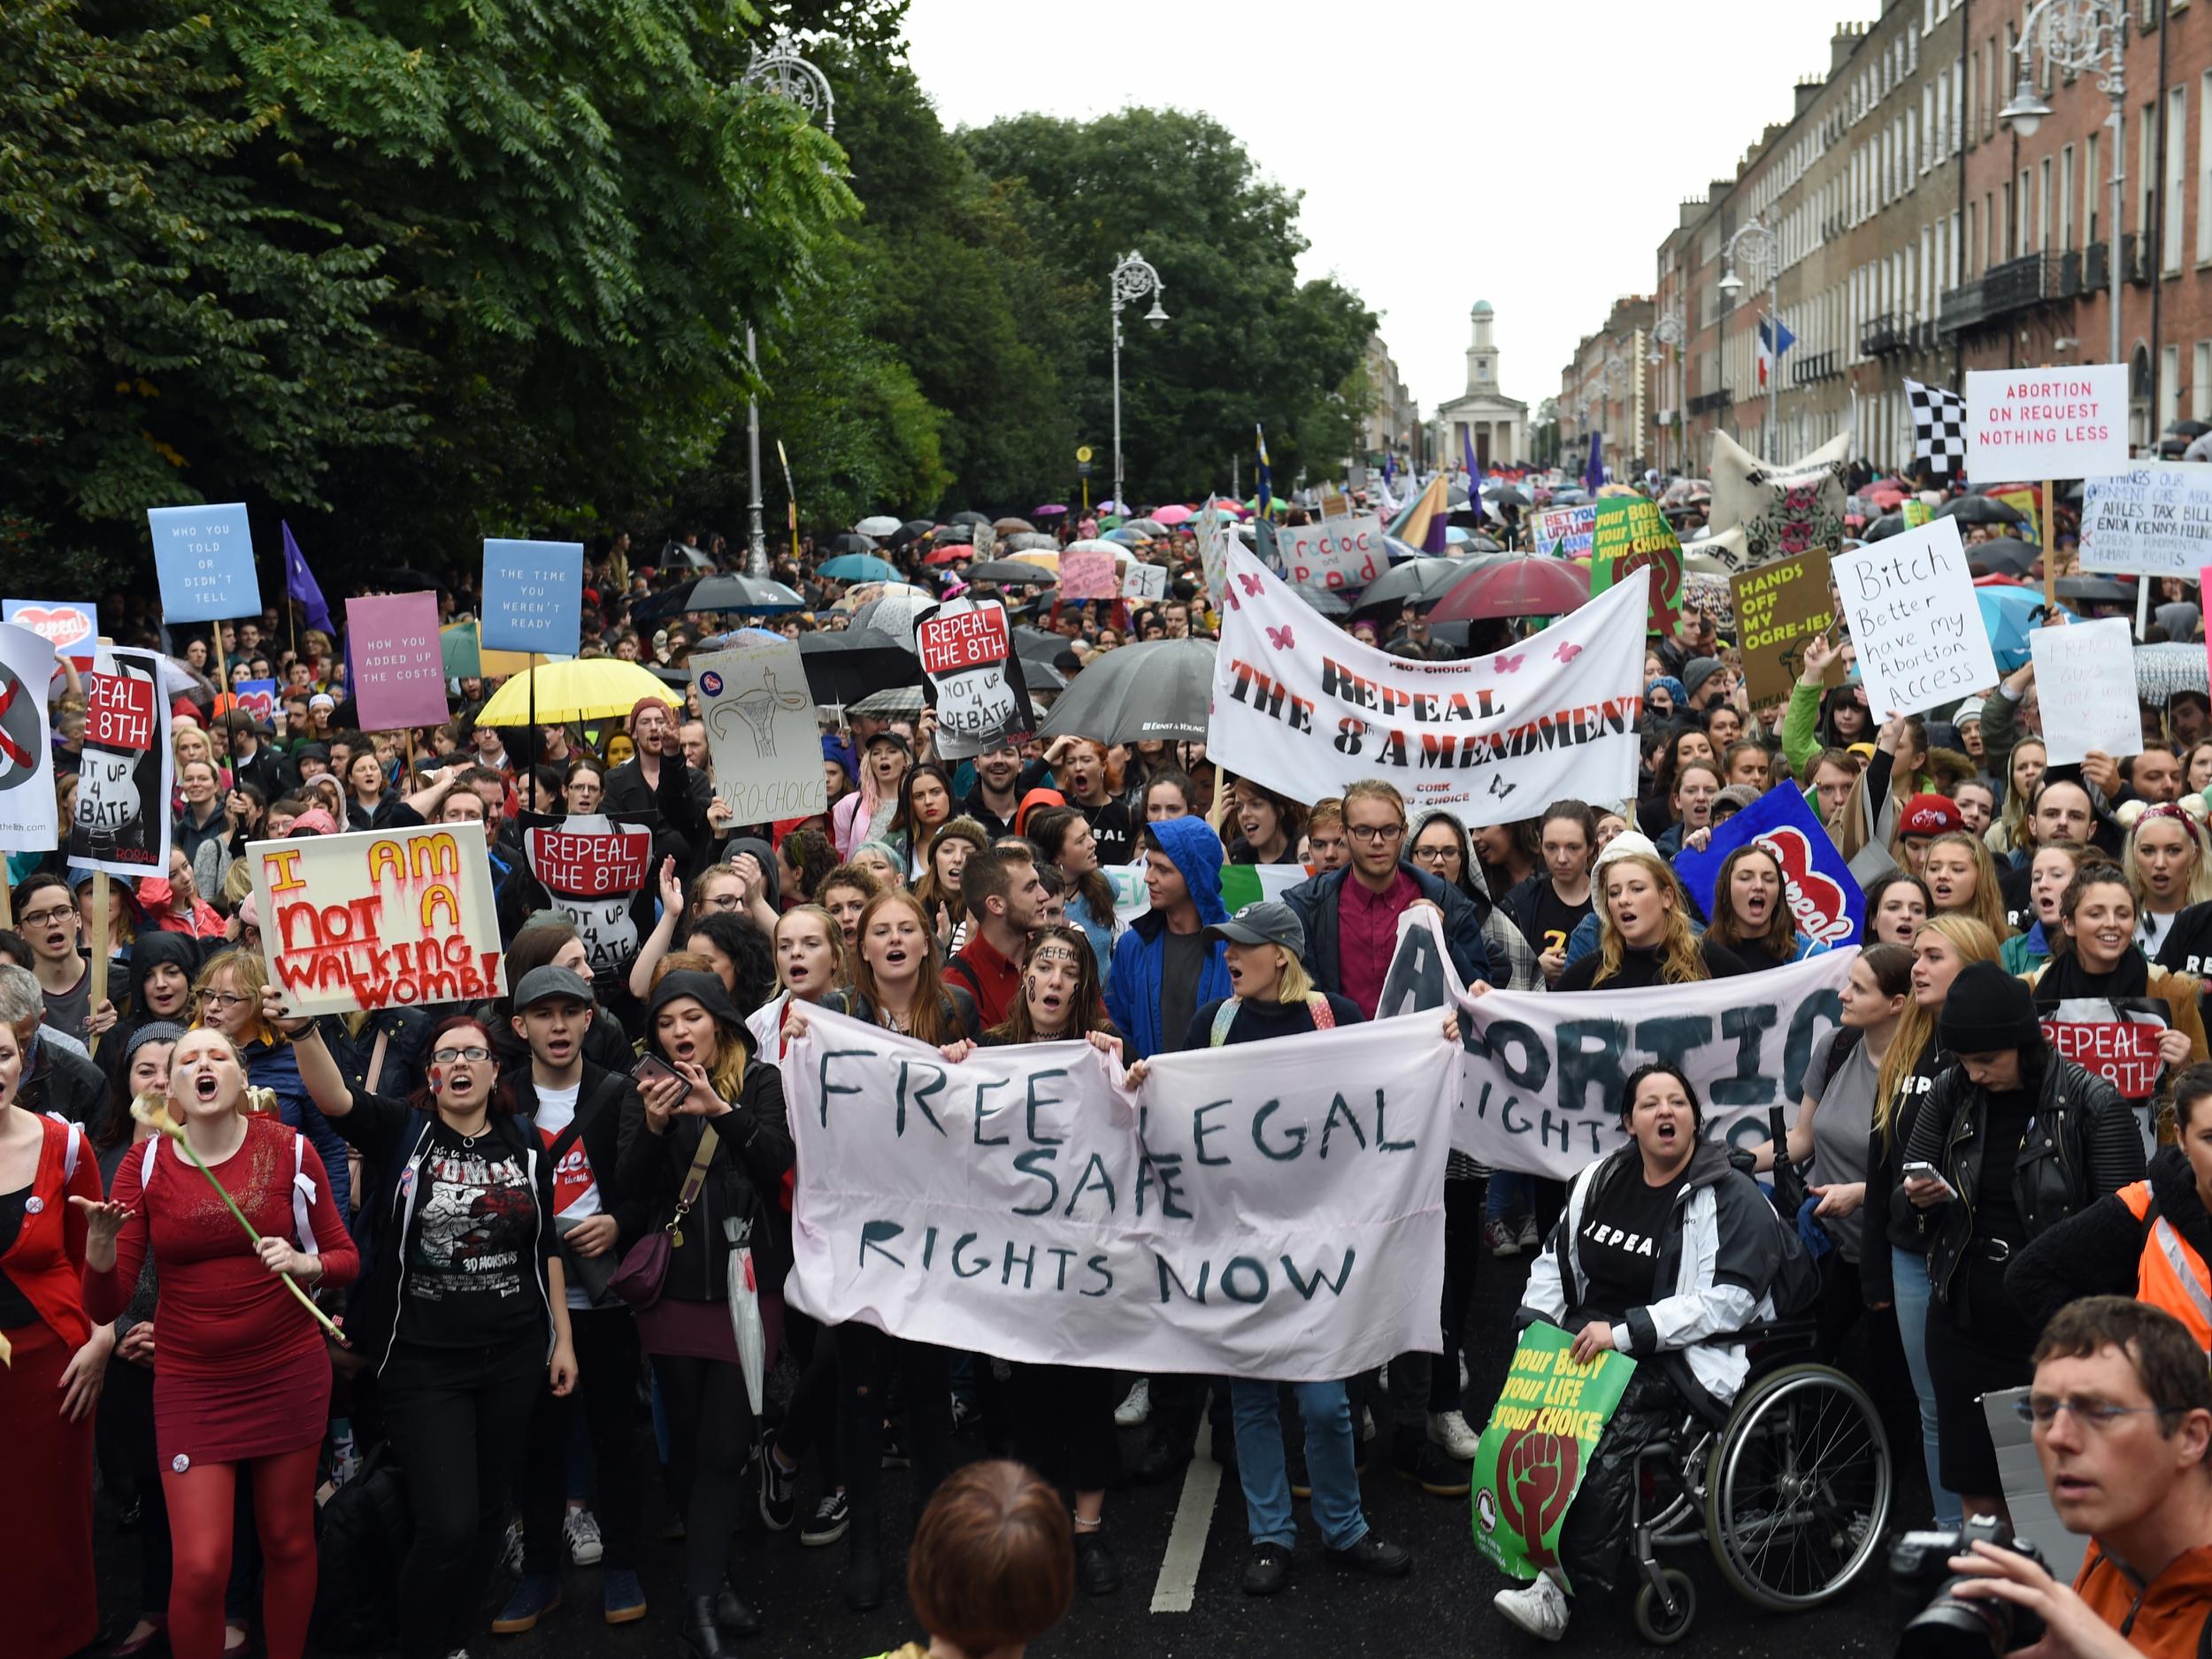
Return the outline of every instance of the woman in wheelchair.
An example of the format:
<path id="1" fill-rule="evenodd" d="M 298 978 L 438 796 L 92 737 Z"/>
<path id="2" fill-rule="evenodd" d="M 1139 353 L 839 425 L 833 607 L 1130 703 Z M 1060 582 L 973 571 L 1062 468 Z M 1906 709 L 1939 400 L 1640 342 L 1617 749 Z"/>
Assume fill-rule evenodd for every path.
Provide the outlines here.
<path id="1" fill-rule="evenodd" d="M 1640 1453 L 1693 1414 L 1718 1427 L 1749 1371 L 1744 1344 L 1719 1340 L 1774 1312 L 1770 1290 L 1784 1260 L 1780 1224 L 1755 1180 L 1732 1165 L 1725 1147 L 1701 1137 L 1701 1107 L 1688 1078 L 1672 1064 L 1654 1064 L 1635 1071 L 1624 1087 L 1619 1111 L 1631 1143 L 1586 1168 L 1573 1184 L 1565 1210 L 1532 1269 L 1517 1322 L 1524 1327 L 1540 1319 L 1577 1333 L 1572 1353 L 1585 1363 L 1609 1348 L 1637 1357 L 1639 1367 L 1594 1451 L 1559 1535 L 1559 1563 L 1525 1587 L 1498 1594 L 1494 1603 L 1511 1622 L 1548 1640 L 1562 1637 L 1571 1612 L 1560 1570 L 1579 1592 L 1613 1593 L 1624 1585 Z"/>

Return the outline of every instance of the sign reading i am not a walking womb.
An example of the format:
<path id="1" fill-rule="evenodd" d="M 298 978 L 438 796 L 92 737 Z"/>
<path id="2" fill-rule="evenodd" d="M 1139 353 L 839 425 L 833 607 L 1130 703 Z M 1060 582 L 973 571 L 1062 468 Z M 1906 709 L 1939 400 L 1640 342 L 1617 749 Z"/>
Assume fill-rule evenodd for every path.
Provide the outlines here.
<path id="1" fill-rule="evenodd" d="M 1925 526 L 1834 556 L 1831 567 L 1847 615 L 1870 705 L 1878 720 L 1945 705 L 1998 683 L 1999 676 L 1955 518 L 1941 518 Z"/>
<path id="2" fill-rule="evenodd" d="M 952 1064 L 933 1048 L 818 1009 L 780 1061 L 796 1154 L 790 1303 L 826 1324 L 858 1320 L 904 1338 L 1015 1361 L 1298 1381 L 1343 1378 L 1408 1351 L 1440 1351 L 1443 1179 L 1458 1057 L 1432 1015 L 1153 1058 L 1141 1092 L 1123 1088 L 1119 1064 L 1083 1041 L 983 1048 Z"/>

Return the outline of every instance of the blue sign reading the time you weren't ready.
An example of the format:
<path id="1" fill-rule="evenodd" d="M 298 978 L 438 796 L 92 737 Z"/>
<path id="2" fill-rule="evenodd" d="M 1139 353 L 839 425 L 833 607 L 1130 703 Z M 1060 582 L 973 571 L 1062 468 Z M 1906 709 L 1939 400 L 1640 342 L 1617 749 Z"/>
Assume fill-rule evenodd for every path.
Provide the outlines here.
<path id="1" fill-rule="evenodd" d="M 247 511 L 242 503 L 148 509 L 148 518 L 157 564 L 165 622 L 170 625 L 258 617 L 262 611 Z"/>
<path id="2" fill-rule="evenodd" d="M 486 539 L 484 545 L 484 572 L 480 644 L 486 648 L 564 657 L 574 656 L 580 646 L 582 594 L 583 545 L 576 542 Z"/>

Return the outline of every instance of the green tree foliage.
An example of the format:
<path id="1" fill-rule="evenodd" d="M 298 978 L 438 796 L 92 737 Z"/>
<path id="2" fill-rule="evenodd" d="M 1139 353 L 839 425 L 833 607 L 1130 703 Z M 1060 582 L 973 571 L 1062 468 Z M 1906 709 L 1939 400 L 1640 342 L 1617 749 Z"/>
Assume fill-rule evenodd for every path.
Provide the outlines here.
<path id="1" fill-rule="evenodd" d="M 1128 492 L 1134 500 L 1179 499 L 1228 484 L 1233 453 L 1250 457 L 1255 421 L 1265 423 L 1275 477 L 1287 484 L 1302 468 L 1333 469 L 1349 429 L 1344 392 L 1376 320 L 1356 296 L 1329 279 L 1300 283 L 1294 266 L 1306 245 L 1296 227 L 1299 195 L 1261 179 L 1234 136 L 1209 118 L 1181 111 L 1136 110 L 1085 123 L 1034 114 L 1011 117 L 960 134 L 969 152 L 989 178 L 1022 188 L 1007 197 L 1080 306 L 1066 347 L 1068 384 L 1076 388 L 1079 432 L 1105 455 L 1111 431 L 1108 278 L 1119 255 L 1141 250 L 1162 276 L 1171 321 L 1156 332 L 1142 323 L 1143 305 L 1124 314 L 1123 421 Z"/>

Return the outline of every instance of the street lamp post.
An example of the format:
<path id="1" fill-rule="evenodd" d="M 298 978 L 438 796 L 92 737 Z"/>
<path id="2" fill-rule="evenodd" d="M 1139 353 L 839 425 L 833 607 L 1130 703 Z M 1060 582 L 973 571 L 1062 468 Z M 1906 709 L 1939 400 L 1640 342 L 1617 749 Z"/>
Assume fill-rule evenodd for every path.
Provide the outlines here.
<path id="1" fill-rule="evenodd" d="M 2025 16 L 2016 48 L 2020 73 L 2012 99 L 1998 114 L 2021 137 L 2031 137 L 2052 110 L 2035 87 L 2034 54 L 2039 40 L 2046 65 L 2070 74 L 2094 68 L 2112 106 L 2105 125 L 2112 129 L 2108 246 L 2109 361 L 2122 363 L 2120 237 L 2124 211 L 2125 97 L 2124 56 L 2128 20 L 2124 0 L 2040 0 Z"/>
<path id="2" fill-rule="evenodd" d="M 1670 348 L 1675 352 L 1678 366 L 1686 338 L 1679 297 L 1671 302 L 1667 310 L 1657 319 L 1653 330 L 1654 343 L 1649 359 L 1655 366 L 1663 361 L 1662 346 Z M 1671 411 L 1686 431 L 1686 422 L 1679 407 L 1680 395 L 1665 393 L 1663 388 L 1662 396 L 1670 397 Z M 1663 468 L 1674 446 L 1665 441 L 1666 434 L 1663 427 L 1662 458 Z"/>
<path id="3" fill-rule="evenodd" d="M 1626 359 L 1621 353 L 1609 349 L 1603 365 L 1604 417 L 1608 427 L 1620 443 L 1620 472 L 1624 473 L 1633 458 L 1630 448 L 1631 440 L 1623 434 L 1624 429 L 1631 426 L 1628 397 L 1631 388 L 1631 370 Z M 1622 399 L 1622 422 L 1620 427 L 1612 425 L 1612 408 L 1615 398 Z"/>
<path id="4" fill-rule="evenodd" d="M 1156 270 L 1135 250 L 1118 259 L 1110 275 L 1113 442 L 1114 446 L 1114 503 L 1125 515 L 1127 511 L 1124 480 L 1119 377 L 1119 358 L 1122 341 L 1121 317 L 1123 308 L 1151 294 L 1154 302 L 1144 319 L 1156 329 L 1170 319 L 1159 299 L 1165 287 Z"/>
<path id="5" fill-rule="evenodd" d="M 757 39 L 752 44 L 752 58 L 741 80 L 744 85 L 764 89 L 797 105 L 810 120 L 818 111 L 827 133 L 834 133 L 834 99 L 826 73 L 802 55 L 788 27 L 779 23 L 771 33 L 769 48 L 764 53 Z M 749 392 L 748 442 L 749 445 L 748 565 L 750 575 L 764 580 L 770 572 L 762 505 L 760 426 L 757 393 Z M 758 380 L 756 333 L 749 318 L 746 326 L 746 347 L 749 376 Z"/>
<path id="6" fill-rule="evenodd" d="M 1778 234 L 1760 218 L 1755 218 L 1738 229 L 1726 244 L 1724 255 L 1724 273 L 1717 286 L 1721 293 L 1733 299 L 1747 286 L 1735 269 L 1740 258 L 1752 272 L 1755 281 L 1763 273 L 1769 293 L 1769 324 L 1774 342 L 1778 343 L 1778 282 L 1780 247 Z M 1778 403 L 1781 379 L 1780 353 L 1776 351 L 1770 354 L 1770 381 L 1766 389 L 1766 436 L 1763 444 L 1770 463 L 1777 459 L 1779 447 Z"/>

